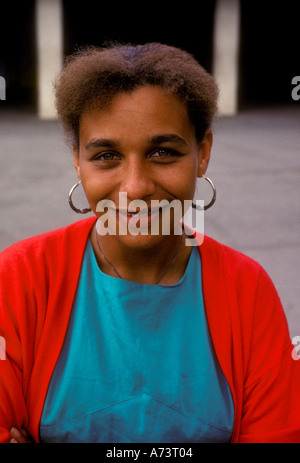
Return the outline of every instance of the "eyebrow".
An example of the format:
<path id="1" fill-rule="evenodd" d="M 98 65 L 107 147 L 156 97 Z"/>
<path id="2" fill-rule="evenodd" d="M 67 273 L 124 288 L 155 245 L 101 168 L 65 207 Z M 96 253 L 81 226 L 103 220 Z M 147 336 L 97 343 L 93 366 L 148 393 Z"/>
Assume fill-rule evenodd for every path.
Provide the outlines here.
<path id="1" fill-rule="evenodd" d="M 92 139 L 87 143 L 85 147 L 87 150 L 91 148 L 99 148 L 103 147 L 108 148 L 113 148 L 118 144 L 112 140 L 108 139 Z"/>
<path id="2" fill-rule="evenodd" d="M 160 134 L 162 135 L 157 135 L 150 138 L 149 140 L 149 144 L 153 145 L 158 144 L 158 145 L 169 142 L 180 144 L 186 146 L 187 146 L 187 144 L 185 140 L 179 136 L 175 134 Z"/>
<path id="3" fill-rule="evenodd" d="M 184 146 L 188 146 L 185 140 L 179 136 L 175 134 L 158 134 L 146 140 L 149 145 L 160 145 L 169 142 L 183 145 Z M 87 143 L 85 147 L 86 149 L 105 148 L 114 148 L 119 144 L 115 141 L 110 139 L 100 138 L 102 139 L 92 139 Z"/>

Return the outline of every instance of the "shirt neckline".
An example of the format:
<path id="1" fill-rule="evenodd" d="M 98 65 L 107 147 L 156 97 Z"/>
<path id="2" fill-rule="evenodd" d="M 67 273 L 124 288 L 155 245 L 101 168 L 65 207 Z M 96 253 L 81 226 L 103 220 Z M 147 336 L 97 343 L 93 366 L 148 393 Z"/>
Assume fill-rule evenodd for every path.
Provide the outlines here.
<path id="1" fill-rule="evenodd" d="M 151 287 L 151 286 L 163 288 L 173 288 L 178 286 L 182 284 L 186 278 L 190 266 L 195 252 L 192 248 L 187 265 L 184 273 L 178 282 L 173 284 L 165 284 L 145 283 L 141 283 L 130 280 L 125 279 L 121 279 L 115 276 L 109 275 L 102 271 L 98 264 L 92 244 L 90 238 L 87 243 L 85 254 L 90 252 L 93 269 L 95 272 L 95 268 L 100 277 L 108 280 L 109 281 L 117 283 L 129 285 L 135 285 L 141 287 Z M 200 259 L 200 252 L 199 257 Z"/>

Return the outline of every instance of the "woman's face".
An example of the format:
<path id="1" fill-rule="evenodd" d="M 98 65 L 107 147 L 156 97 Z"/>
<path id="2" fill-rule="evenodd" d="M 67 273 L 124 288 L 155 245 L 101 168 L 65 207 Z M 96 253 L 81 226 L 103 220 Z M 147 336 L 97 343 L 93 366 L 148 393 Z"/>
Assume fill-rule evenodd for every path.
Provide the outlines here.
<path id="1" fill-rule="evenodd" d="M 178 97 L 168 94 L 158 87 L 140 87 L 132 93 L 121 93 L 116 95 L 107 109 L 102 111 L 96 110 L 86 112 L 81 116 L 79 135 L 79 150 L 74 148 L 74 157 L 77 174 L 82 183 L 87 199 L 96 216 L 102 215 L 96 209 L 99 202 L 105 200 L 113 201 L 116 209 L 117 230 L 121 219 L 124 224 L 124 215 L 119 212 L 119 208 L 124 210 L 124 204 L 120 204 L 120 192 L 127 194 L 127 205 L 134 200 L 143 200 L 150 211 L 152 200 L 166 200 L 170 203 L 175 199 L 179 199 L 183 205 L 184 200 L 192 200 L 194 196 L 196 177 L 203 175 L 208 165 L 212 141 L 212 133 L 208 130 L 201 145 L 196 141 L 194 129 L 189 119 L 184 103 Z M 154 239 L 149 232 L 148 236 L 118 236 L 123 242 L 148 245 Z M 146 219 L 150 231 L 151 214 Z M 130 215 L 125 217 L 126 224 L 133 217 Z"/>

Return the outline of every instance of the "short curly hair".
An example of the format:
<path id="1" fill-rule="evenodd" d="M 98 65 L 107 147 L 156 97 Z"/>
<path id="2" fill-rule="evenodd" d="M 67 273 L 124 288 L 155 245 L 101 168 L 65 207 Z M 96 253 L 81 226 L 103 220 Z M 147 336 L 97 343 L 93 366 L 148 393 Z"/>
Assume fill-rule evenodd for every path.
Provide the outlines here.
<path id="1" fill-rule="evenodd" d="M 55 82 L 56 109 L 70 143 L 79 146 L 79 129 L 80 119 L 83 112 L 94 108 L 103 109 L 108 106 L 114 96 L 121 92 L 130 93 L 139 87 L 148 85 L 160 87 L 170 94 L 180 97 L 186 105 L 190 120 L 194 127 L 197 141 L 201 141 L 206 131 L 211 125 L 217 111 L 218 89 L 213 77 L 199 64 L 197 60 L 186 51 L 175 47 L 159 43 L 149 43 L 142 45 L 111 44 L 105 47 L 99 47 L 91 46 L 80 49 L 66 59 L 65 65 Z"/>

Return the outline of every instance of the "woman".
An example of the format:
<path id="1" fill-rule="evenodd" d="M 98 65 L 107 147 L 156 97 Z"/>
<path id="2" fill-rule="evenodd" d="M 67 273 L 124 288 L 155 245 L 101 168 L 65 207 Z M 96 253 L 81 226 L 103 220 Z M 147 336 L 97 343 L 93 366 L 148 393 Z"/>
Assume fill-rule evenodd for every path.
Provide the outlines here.
<path id="1" fill-rule="evenodd" d="M 204 177 L 209 161 L 213 138 L 211 128 L 217 105 L 217 88 L 211 76 L 186 52 L 160 43 L 139 46 L 114 46 L 102 49 L 89 48 L 70 58 L 56 83 L 57 109 L 73 150 L 75 167 L 79 181 L 70 192 L 70 205 L 78 213 L 91 210 L 96 217 L 81 220 L 67 227 L 13 245 L 1 254 L 1 335 L 6 342 L 6 360 L 0 363 L 1 389 L 0 421 L 2 441 L 30 441 L 24 427 L 35 442 L 157 442 L 300 442 L 299 363 L 291 358 L 292 347 L 284 313 L 272 282 L 259 265 L 251 259 L 196 232 L 191 244 L 185 224 L 181 224 L 179 233 L 177 212 L 169 206 L 175 201 L 181 205 L 181 216 L 194 197 L 197 178 Z M 82 210 L 76 206 L 73 192 L 80 184 L 83 188 L 90 207 Z"/>

